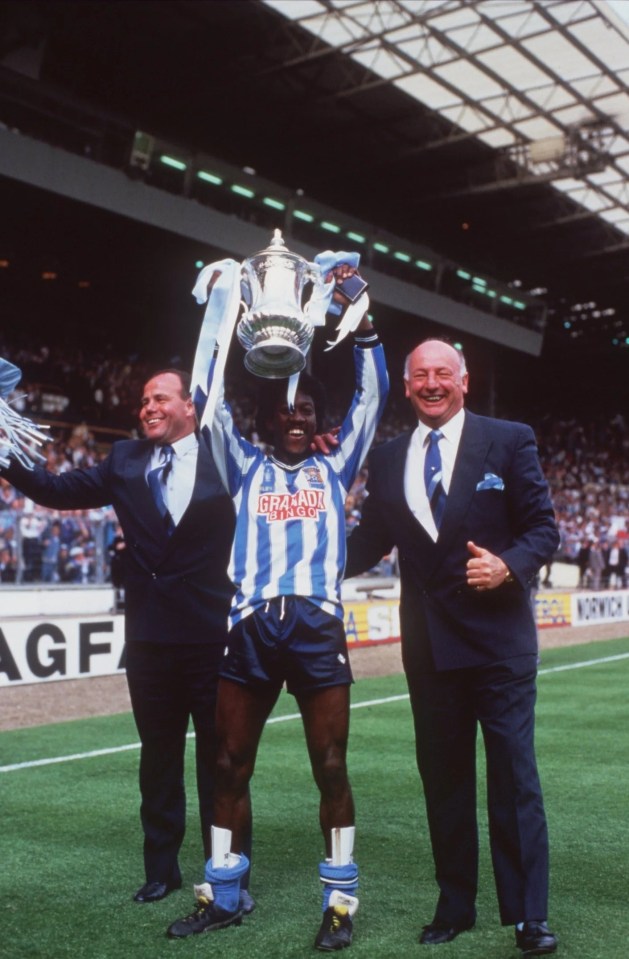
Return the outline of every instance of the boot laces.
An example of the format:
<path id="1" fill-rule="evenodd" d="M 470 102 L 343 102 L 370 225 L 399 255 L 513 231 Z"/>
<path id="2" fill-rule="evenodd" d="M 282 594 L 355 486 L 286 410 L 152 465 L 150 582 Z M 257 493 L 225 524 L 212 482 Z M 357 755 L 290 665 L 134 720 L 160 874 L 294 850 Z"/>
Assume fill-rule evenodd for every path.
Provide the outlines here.
<path id="1" fill-rule="evenodd" d="M 197 900 L 197 905 L 193 912 L 191 913 L 182 920 L 184 922 L 192 922 L 204 917 L 204 913 L 211 904 L 211 902 L 206 896 L 200 896 Z"/>

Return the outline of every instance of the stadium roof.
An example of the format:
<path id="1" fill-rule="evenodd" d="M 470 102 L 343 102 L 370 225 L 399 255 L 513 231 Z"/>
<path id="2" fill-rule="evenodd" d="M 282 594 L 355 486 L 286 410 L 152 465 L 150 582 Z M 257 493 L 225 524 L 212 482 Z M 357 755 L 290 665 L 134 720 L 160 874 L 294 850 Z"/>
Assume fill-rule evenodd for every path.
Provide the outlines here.
<path id="1" fill-rule="evenodd" d="M 559 332 L 591 343 L 629 338 L 629 30 L 608 2 L 591 0 L 172 0 L 56 2 L 0 5 L 0 120 L 28 130 L 36 100 L 53 138 L 71 121 L 96 140 L 104 129 L 143 130 L 212 155 L 445 255 L 547 298 Z M 98 113 L 101 127 L 85 118 Z"/>
<path id="2" fill-rule="evenodd" d="M 556 0 L 398 0 L 376 3 L 365 0 L 264 0 L 268 4 L 374 74 L 363 81 L 369 89 L 382 82 L 394 86 L 453 124 L 444 142 L 434 139 L 406 150 L 416 154 L 474 138 L 503 154 L 516 167 L 489 182 L 461 188 L 459 193 L 482 192 L 503 188 L 509 180 L 544 179 L 583 207 L 629 236 L 629 31 L 616 15 L 599 3 Z M 337 90 L 337 98 L 357 93 L 356 87 Z"/>
<path id="3" fill-rule="evenodd" d="M 521 220 L 522 232 L 533 239 L 551 231 L 573 247 L 555 261 L 557 268 L 580 261 L 587 272 L 592 257 L 607 257 L 622 270 L 622 283 L 629 278 L 629 29 L 626 24 L 629 5 L 583 0 L 389 0 L 376 4 L 367 0 L 263 0 L 317 38 L 317 45 L 301 53 L 302 63 L 321 54 L 320 43 L 329 44 L 366 70 L 359 84 L 352 78 L 334 94 L 337 99 L 353 97 L 383 85 L 395 87 L 429 110 L 435 122 L 434 131 L 415 145 L 407 141 L 396 155 L 405 159 L 450 151 L 472 139 L 491 148 L 495 159 L 484 168 L 467 167 L 465 180 L 440 178 L 424 199 L 424 209 L 434 209 L 437 203 L 507 194 L 507 204 L 522 187 L 550 184 L 557 197 L 545 196 L 546 212 L 540 214 L 539 202 L 531 202 L 531 215 Z M 574 321 L 610 305 L 595 303 L 577 304 Z M 562 286 L 557 276 L 545 271 L 544 287 Z M 610 292 L 596 291 L 592 296 L 605 298 Z M 294 68 L 301 59 L 295 55 L 289 64 Z M 573 333 L 585 332 L 578 321 Z M 570 317 L 570 302 L 562 312 Z M 552 246 L 541 239 L 543 249 Z"/>

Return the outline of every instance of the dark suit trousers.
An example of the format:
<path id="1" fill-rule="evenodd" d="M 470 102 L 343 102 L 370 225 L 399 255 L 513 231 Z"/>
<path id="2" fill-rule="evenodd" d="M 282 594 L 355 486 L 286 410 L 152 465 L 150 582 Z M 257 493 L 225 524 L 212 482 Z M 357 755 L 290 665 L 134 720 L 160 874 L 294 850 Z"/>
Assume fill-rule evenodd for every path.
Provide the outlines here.
<path id="1" fill-rule="evenodd" d="M 476 738 L 479 725 L 484 739 L 487 773 L 487 796 L 490 846 L 501 920 L 506 925 L 529 919 L 546 920 L 548 892 L 548 843 L 546 822 L 534 750 L 534 708 L 536 696 L 536 656 L 528 655 L 485 666 L 439 672 L 406 668 L 414 718 L 418 766 L 423 784 L 437 881 L 440 891 L 435 918 L 456 925 L 474 921 L 478 876 L 478 832 L 476 808 Z"/>
<path id="2" fill-rule="evenodd" d="M 223 652 L 222 645 L 131 642 L 126 646 L 126 671 L 134 716 L 141 742 L 140 773 L 141 817 L 144 834 L 144 860 L 147 881 L 179 882 L 181 878 L 178 861 L 178 854 L 185 832 L 184 760 L 189 722 L 191 717 L 195 733 L 197 787 L 200 817 L 205 857 L 209 858 L 216 747 L 215 714 L 218 671 Z"/>

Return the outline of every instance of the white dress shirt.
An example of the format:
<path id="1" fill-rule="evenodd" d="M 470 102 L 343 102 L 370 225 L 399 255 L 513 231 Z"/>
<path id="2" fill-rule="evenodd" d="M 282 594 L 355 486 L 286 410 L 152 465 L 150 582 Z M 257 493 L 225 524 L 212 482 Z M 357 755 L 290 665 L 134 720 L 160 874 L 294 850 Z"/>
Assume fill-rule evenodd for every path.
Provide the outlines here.
<path id="1" fill-rule="evenodd" d="M 180 521 L 191 500 L 195 481 L 198 456 L 198 440 L 194 432 L 171 444 L 174 451 L 171 469 L 167 477 L 164 492 L 164 499 L 176 527 Z M 161 446 L 155 446 L 146 471 L 146 476 L 153 469 L 161 465 Z"/>
<path id="2" fill-rule="evenodd" d="M 426 492 L 424 478 L 424 466 L 428 437 L 433 428 L 420 421 L 411 438 L 408 450 L 405 468 L 404 485 L 406 500 L 412 512 L 435 542 L 438 534 Z M 464 421 L 464 410 L 462 409 L 445 424 L 439 428 L 443 435 L 438 444 L 442 463 L 442 483 L 446 494 L 448 494 Z"/>

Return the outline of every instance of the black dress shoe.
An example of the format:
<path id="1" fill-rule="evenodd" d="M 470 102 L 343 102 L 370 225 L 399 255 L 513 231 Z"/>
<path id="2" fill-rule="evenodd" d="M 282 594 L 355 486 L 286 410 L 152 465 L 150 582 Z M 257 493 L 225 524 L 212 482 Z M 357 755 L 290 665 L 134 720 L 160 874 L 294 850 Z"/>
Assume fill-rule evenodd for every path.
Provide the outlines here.
<path id="1" fill-rule="evenodd" d="M 557 939 L 549 929 L 545 922 L 537 921 L 525 921 L 522 930 L 516 929 L 515 933 L 516 941 L 516 945 L 521 951 L 523 956 L 535 956 L 549 954 L 555 951 L 557 947 Z"/>
<path id="2" fill-rule="evenodd" d="M 145 883 L 133 896 L 133 900 L 140 903 L 155 902 L 165 898 L 168 894 L 174 890 L 180 889 L 182 884 L 180 879 L 179 881 L 167 883 L 158 881 L 153 881 Z"/>
<path id="3" fill-rule="evenodd" d="M 451 941 L 462 932 L 467 931 L 473 928 L 475 921 L 473 920 L 466 924 L 453 926 L 441 921 L 435 921 L 423 927 L 423 931 L 418 939 L 421 944 L 435 945 L 442 944 Z"/>

